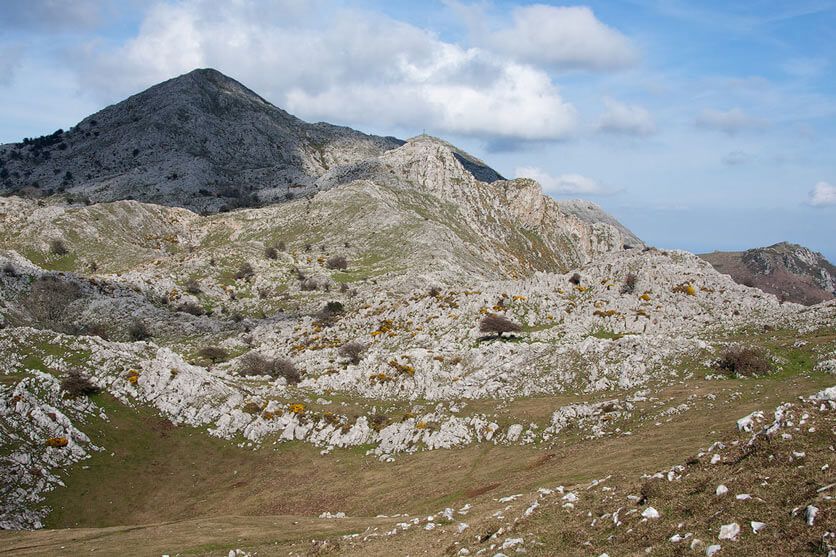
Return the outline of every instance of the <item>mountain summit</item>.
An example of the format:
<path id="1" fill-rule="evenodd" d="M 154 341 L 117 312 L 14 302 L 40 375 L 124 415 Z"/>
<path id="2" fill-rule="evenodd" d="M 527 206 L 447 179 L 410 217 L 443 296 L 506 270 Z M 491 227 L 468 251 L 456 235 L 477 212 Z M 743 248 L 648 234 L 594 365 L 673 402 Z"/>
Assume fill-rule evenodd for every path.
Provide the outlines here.
<path id="1" fill-rule="evenodd" d="M 324 123 L 308 124 L 267 101 L 238 82 L 212 69 L 198 69 L 150 88 L 84 119 L 70 130 L 0 147 L 0 159 L 3 165 L 0 192 L 41 195 L 68 192 L 85 196 L 94 202 L 132 199 L 211 212 L 253 203 L 255 195 L 262 201 L 280 200 L 311 191 L 316 178 L 333 166 L 350 163 L 380 154 L 404 143 L 400 140 L 369 135 L 347 128 Z"/>

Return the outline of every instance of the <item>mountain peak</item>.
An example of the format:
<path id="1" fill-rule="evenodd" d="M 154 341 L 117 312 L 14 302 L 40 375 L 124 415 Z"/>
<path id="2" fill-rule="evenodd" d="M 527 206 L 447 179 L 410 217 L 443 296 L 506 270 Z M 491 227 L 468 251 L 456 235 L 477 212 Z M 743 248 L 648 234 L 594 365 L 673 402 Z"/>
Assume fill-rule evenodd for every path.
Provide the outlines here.
<path id="1" fill-rule="evenodd" d="M 0 192 L 40 196 L 68 193 L 95 202 L 131 199 L 210 212 L 313 194 L 316 180 L 330 168 L 372 158 L 402 144 L 398 139 L 372 136 L 345 127 L 307 123 L 273 105 L 231 77 L 211 68 L 200 68 L 162 82 L 87 117 L 68 131 L 21 144 L 0 146 L 0 156 L 7 168 L 0 186 Z"/>
<path id="2" fill-rule="evenodd" d="M 159 102 L 158 96 L 167 96 L 167 100 L 185 103 L 193 102 L 218 103 L 220 96 L 225 94 L 238 101 L 252 103 L 280 111 L 284 115 L 291 116 L 284 111 L 276 107 L 259 95 L 234 79 L 213 68 L 199 68 L 151 87 L 129 99 L 148 99 L 152 102 Z"/>

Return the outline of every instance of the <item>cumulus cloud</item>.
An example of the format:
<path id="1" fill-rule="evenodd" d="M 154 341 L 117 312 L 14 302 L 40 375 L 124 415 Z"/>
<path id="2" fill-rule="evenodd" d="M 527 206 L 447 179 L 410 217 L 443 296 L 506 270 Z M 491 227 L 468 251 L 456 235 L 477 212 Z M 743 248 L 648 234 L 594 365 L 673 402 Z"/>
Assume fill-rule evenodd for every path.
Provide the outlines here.
<path id="1" fill-rule="evenodd" d="M 810 205 L 817 207 L 832 206 L 836 206 L 836 187 L 826 182 L 822 181 L 816 184 L 810 194 L 808 201 Z"/>
<path id="2" fill-rule="evenodd" d="M 539 4 L 514 8 L 512 14 L 512 24 L 508 27 L 482 33 L 474 34 L 474 40 L 493 50 L 509 55 L 520 61 L 537 65 L 569 69 L 608 70 L 626 67 L 634 63 L 638 57 L 637 50 L 628 37 L 600 21 L 590 8 L 581 6 L 571 7 L 557 7 Z"/>
<path id="3" fill-rule="evenodd" d="M 516 177 L 521 178 L 530 178 L 536 180 L 543 188 L 545 192 L 556 195 L 604 195 L 612 192 L 593 179 L 579 174 L 564 174 L 557 176 L 553 176 L 538 167 L 518 167 L 515 172 Z"/>
<path id="4" fill-rule="evenodd" d="M 297 9 L 288 17 L 272 17 L 255 8 L 261 4 L 244 1 L 219 5 L 201 0 L 179 4 L 158 4 L 148 12 L 137 36 L 115 50 L 89 45 L 82 68 L 84 84 L 93 89 L 100 89 L 117 98 L 151 84 L 198 67 L 214 67 L 245 83 L 277 104 L 307 119 L 321 119 L 357 125 L 392 126 L 482 137 L 487 139 L 542 140 L 564 139 L 574 132 L 578 119 L 576 109 L 562 97 L 558 88 L 544 71 L 473 48 L 442 41 L 433 33 L 377 14 L 346 10 L 325 24 L 298 2 L 291 2 Z"/>
<path id="5" fill-rule="evenodd" d="M 625 104 L 610 98 L 604 98 L 604 104 L 607 111 L 599 118 L 597 129 L 602 132 L 641 136 L 647 136 L 656 132 L 656 126 L 654 120 L 649 111 L 640 106 Z"/>
<path id="6" fill-rule="evenodd" d="M 746 113 L 739 108 L 734 108 L 727 111 L 712 109 L 705 109 L 696 117 L 696 126 L 704 128 L 719 131 L 732 135 L 736 134 L 743 131 L 761 129 L 767 126 L 767 122 L 765 120 L 751 116 Z"/>

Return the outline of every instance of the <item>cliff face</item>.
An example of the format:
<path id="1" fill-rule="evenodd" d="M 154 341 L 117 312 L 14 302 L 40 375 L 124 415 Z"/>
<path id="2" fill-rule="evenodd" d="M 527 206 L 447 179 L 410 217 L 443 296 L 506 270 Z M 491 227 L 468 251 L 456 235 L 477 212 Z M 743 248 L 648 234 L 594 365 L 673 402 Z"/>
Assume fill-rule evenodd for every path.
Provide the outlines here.
<path id="1" fill-rule="evenodd" d="M 358 182 L 369 182 L 395 192 L 406 203 L 404 208 L 425 204 L 426 218 L 442 225 L 456 235 L 460 253 L 471 252 L 482 261 L 485 270 L 494 269 L 515 276 L 535 271 L 563 271 L 580 266 L 605 253 L 623 249 L 625 244 L 642 245 L 640 241 L 611 217 L 601 210 L 586 212 L 565 209 L 562 204 L 545 195 L 537 182 L 529 179 L 499 180 L 489 183 L 478 180 L 471 171 L 462 164 L 460 153 L 445 142 L 429 136 L 419 136 L 377 158 L 339 167 L 325 174 L 317 183 L 321 191 Z M 438 250 L 448 249 L 448 244 L 438 242 Z"/>

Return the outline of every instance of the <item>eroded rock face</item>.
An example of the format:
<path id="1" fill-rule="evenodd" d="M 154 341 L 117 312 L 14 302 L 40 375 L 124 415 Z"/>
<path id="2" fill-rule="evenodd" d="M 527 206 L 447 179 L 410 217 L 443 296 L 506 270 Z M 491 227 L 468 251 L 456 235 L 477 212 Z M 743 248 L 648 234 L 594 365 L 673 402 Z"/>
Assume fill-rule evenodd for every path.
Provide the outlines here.
<path id="1" fill-rule="evenodd" d="M 510 181 L 502 181 L 492 184 L 504 195 L 504 200 L 512 214 L 526 227 L 535 228 L 542 225 L 545 218 L 546 208 L 546 199 L 541 187 L 536 181 L 522 178 Z"/>
<path id="2" fill-rule="evenodd" d="M 529 179 L 499 180 L 489 183 L 479 181 L 462 164 L 454 149 L 447 143 L 429 136 L 419 136 L 377 158 L 333 169 L 322 177 L 317 184 L 322 191 L 362 183 L 392 191 L 403 201 L 409 196 L 409 204 L 426 210 L 425 219 L 440 221 L 455 232 L 467 247 L 461 246 L 458 252 L 473 251 L 490 269 L 503 270 L 515 277 L 534 270 L 558 271 L 582 265 L 605 253 L 624 249 L 625 244 L 640 246 L 644 245 L 615 220 L 594 205 L 587 211 L 567 210 L 562 204 L 545 195 L 537 182 Z M 437 246 L 448 245 L 448 239 L 436 241 L 427 239 Z M 461 267 L 464 258 L 459 257 L 456 266 Z M 523 268 L 510 269 L 521 262 Z"/>
<path id="3" fill-rule="evenodd" d="M 35 372 L 12 387 L 0 385 L 0 446 L 4 450 L 0 459 L 0 476 L 4 477 L 0 485 L 0 529 L 19 529 L 40 528 L 49 510 L 42 507 L 45 494 L 63 484 L 59 476 L 61 469 L 86 459 L 91 451 L 100 450 L 80 428 L 88 415 L 102 415 L 100 410 L 85 398 L 69 399 L 61 393 L 57 379 L 47 373 Z"/>

